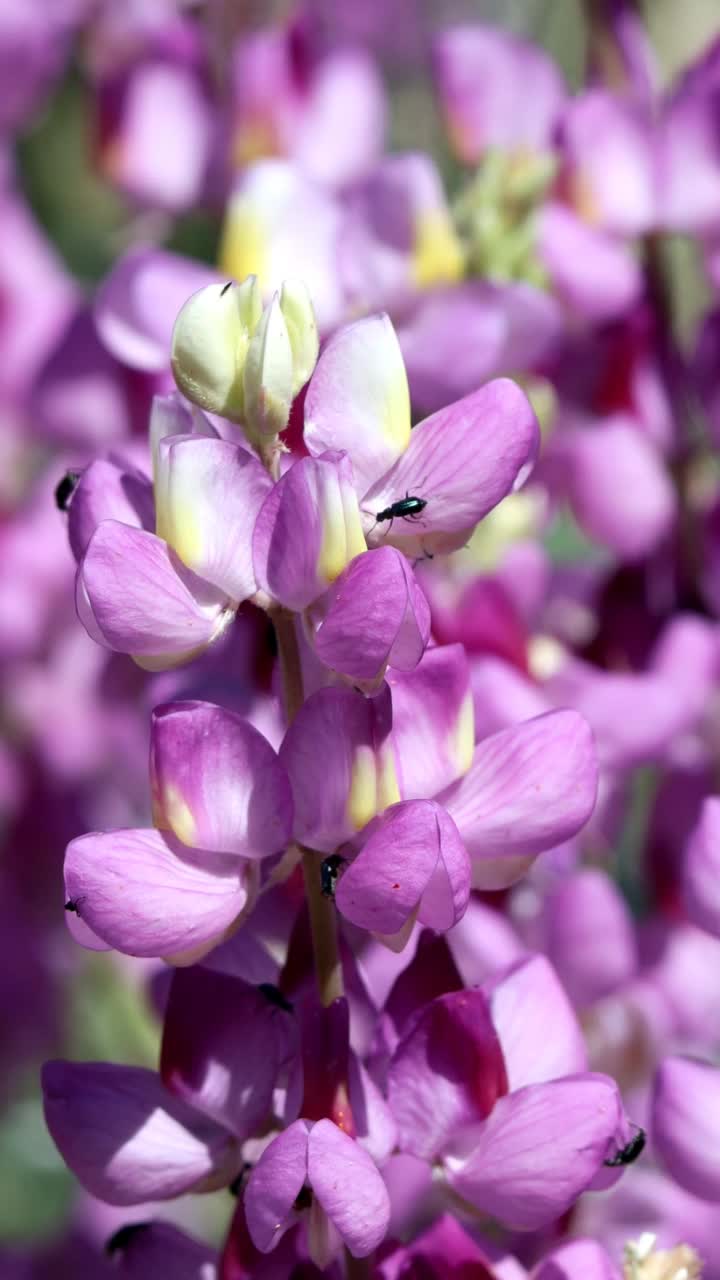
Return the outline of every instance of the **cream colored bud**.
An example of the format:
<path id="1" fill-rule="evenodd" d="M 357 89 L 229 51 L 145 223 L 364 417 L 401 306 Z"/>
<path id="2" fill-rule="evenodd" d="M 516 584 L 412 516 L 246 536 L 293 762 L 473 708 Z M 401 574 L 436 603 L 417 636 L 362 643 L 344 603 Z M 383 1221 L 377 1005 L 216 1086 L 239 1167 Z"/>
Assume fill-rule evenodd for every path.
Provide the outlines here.
<path id="1" fill-rule="evenodd" d="M 316 318 L 308 289 L 300 279 L 288 279 L 283 282 L 280 297 L 280 307 L 287 327 L 293 358 L 293 397 L 297 394 L 309 379 L 315 367 L 319 352 L 319 342 Z"/>
<path id="2" fill-rule="evenodd" d="M 242 420 L 244 411 L 243 392 L 243 372 L 251 336 L 261 316 L 261 301 L 256 277 L 250 276 L 242 284 L 210 285 L 193 295 L 183 306 L 176 320 L 172 338 L 171 361 L 176 383 L 186 397 L 200 407 L 235 421 Z"/>
<path id="3" fill-rule="evenodd" d="M 245 404 L 244 427 L 248 438 L 255 444 L 272 439 L 287 427 L 293 396 L 293 350 L 277 293 L 265 310 L 249 345 L 244 372 L 244 400 Z"/>

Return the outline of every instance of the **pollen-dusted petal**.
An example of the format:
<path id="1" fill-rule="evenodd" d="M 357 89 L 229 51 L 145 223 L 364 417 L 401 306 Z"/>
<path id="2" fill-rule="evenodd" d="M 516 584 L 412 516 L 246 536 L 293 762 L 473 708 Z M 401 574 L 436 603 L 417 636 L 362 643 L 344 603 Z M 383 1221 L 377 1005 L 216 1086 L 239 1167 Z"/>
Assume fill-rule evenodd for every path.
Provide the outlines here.
<path id="1" fill-rule="evenodd" d="M 488 999 L 492 1020 L 501 1044 L 511 1090 L 587 1070 L 587 1053 L 583 1036 L 578 1020 L 561 983 L 548 960 L 540 954 L 516 961 L 503 973 L 491 977 L 484 982 L 483 989 Z"/>
<path id="2" fill-rule="evenodd" d="M 308 1139 L 307 1156 L 308 1176 L 313 1192 L 354 1257 L 366 1257 L 384 1240 L 389 1221 L 390 1200 L 383 1180 L 374 1162 L 363 1148 L 328 1119 L 322 1119 L 313 1126 Z"/>
<path id="3" fill-rule="evenodd" d="M 248 598 L 257 590 L 252 561 L 252 535 L 257 515 L 272 486 L 270 477 L 257 458 L 240 446 L 225 440 L 188 436 L 160 441 L 158 471 L 162 478 L 161 492 L 157 496 L 158 531 L 185 566 L 238 604 Z"/>
<path id="4" fill-rule="evenodd" d="M 392 935 L 400 931 L 417 909 L 419 921 L 439 930 L 451 928 L 461 917 L 468 901 L 470 886 L 470 863 L 454 823 L 433 801 L 413 800 L 392 806 L 371 826 L 369 837 L 341 877 L 335 895 L 338 908 L 354 924 L 380 934 Z"/>
<path id="5" fill-rule="evenodd" d="M 408 446 L 411 438 L 410 398 L 404 363 L 393 325 L 385 314 L 363 319 L 341 329 L 330 340 L 321 354 L 309 386 L 305 403 L 305 443 L 312 454 L 319 455 L 326 450 L 345 450 L 352 459 L 358 493 L 362 493 L 390 467 Z"/>
<path id="6" fill-rule="evenodd" d="M 522 480 L 532 466 L 539 447 L 539 426 L 528 398 L 514 381 L 499 378 L 428 418 L 414 428 L 407 449 L 392 468 L 362 497 L 363 510 L 376 515 L 407 495 L 423 499 L 426 506 L 410 519 L 400 517 L 376 526 L 371 537 L 375 543 L 388 538 L 402 546 L 403 540 L 420 538 L 431 533 L 463 533 L 470 530 Z"/>
<path id="7" fill-rule="evenodd" d="M 166 1091 L 157 1073 L 142 1068 L 104 1063 L 76 1063 L 57 1060 L 45 1064 L 42 1079 L 46 1124 L 66 1163 L 88 1191 L 109 1204 L 126 1205 L 174 1198 L 217 1177 L 221 1186 L 233 1177 L 241 1159 L 233 1137 L 218 1125 Z"/>
<path id="8" fill-rule="evenodd" d="M 125 954 L 150 957 L 170 957 L 218 942 L 246 904 L 248 893 L 246 864 L 241 860 L 188 848 L 168 834 L 151 829 L 133 829 L 83 835 L 70 843 L 65 854 L 65 897 L 78 903 L 83 921 L 102 939 Z"/>
<path id="9" fill-rule="evenodd" d="M 260 510 L 253 538 L 253 557 L 255 573 L 260 587 L 286 607 L 295 611 L 304 610 L 337 579 L 349 563 L 366 548 L 349 459 L 344 454 L 327 454 L 319 458 L 303 458 L 296 462 L 275 485 Z"/>
<path id="10" fill-rule="evenodd" d="M 222 628 L 226 611 L 226 594 L 205 583 L 182 565 L 164 541 L 145 531 L 107 519 L 95 530 L 79 569 L 79 588 L 85 593 L 94 624 L 108 647 L 137 657 L 144 666 L 168 667 L 187 660 L 206 647 Z"/>
<path id="11" fill-rule="evenodd" d="M 256 729 L 236 713 L 211 703 L 187 701 L 164 704 L 155 709 L 152 720 L 150 766 L 156 825 L 169 828 L 185 844 L 220 853 L 235 853 L 252 859 L 283 851 L 291 835 L 292 801 L 290 782 L 274 750 Z"/>
<path id="12" fill-rule="evenodd" d="M 169 368 L 172 331 L 179 311 L 187 299 L 198 290 L 218 279 L 217 271 L 194 260 L 167 251 L 140 247 L 132 249 L 118 260 L 98 290 L 95 302 L 95 320 L 101 338 L 107 348 L 120 362 L 133 368 L 151 372 L 159 372 Z"/>
<path id="13" fill-rule="evenodd" d="M 664 1059 L 658 1069 L 653 1088 L 652 1111 L 652 1136 L 653 1146 L 670 1175 L 685 1190 L 703 1200 L 720 1203 L 720 1068 L 709 1063 L 678 1056 Z"/>
<path id="14" fill-rule="evenodd" d="M 418 667 L 407 673 L 393 669 L 388 672 L 387 681 L 391 691 L 393 716 L 392 737 L 395 749 L 402 799 L 414 799 L 433 795 L 468 771 L 472 762 L 475 743 L 473 702 L 467 654 L 461 644 L 434 647 L 426 650 Z"/>
<path id="15" fill-rule="evenodd" d="M 502 1049 L 491 1019 L 487 999 L 481 991 L 472 989 L 441 996 L 431 1001 L 412 1022 L 409 1031 L 394 1053 L 388 1076 L 388 1100 L 397 1124 L 401 1150 L 429 1160 L 437 1156 L 456 1134 L 485 1119 L 508 1086 Z"/>
<path id="16" fill-rule="evenodd" d="M 699 820 L 692 833 L 685 852 L 682 872 L 684 897 L 689 917 L 697 926 L 720 938 L 720 798 L 708 797 L 704 801 Z"/>
<path id="17" fill-rule="evenodd" d="M 331 587 L 328 599 L 324 604 L 322 621 L 313 636 L 313 647 L 323 663 L 334 670 L 355 680 L 373 682 L 381 678 L 388 663 L 398 670 L 412 670 L 421 659 L 430 635 L 430 610 L 424 594 L 407 560 L 397 549 L 386 547 L 356 557 Z"/>
<path id="18" fill-rule="evenodd" d="M 516 881 L 537 854 L 568 839 L 584 826 L 594 810 L 597 789 L 598 767 L 592 734 L 585 720 L 572 710 L 551 712 L 499 732 L 477 744 L 471 770 L 437 797 L 453 818 L 473 861 L 473 878 L 477 887 L 500 888 Z"/>
<path id="19" fill-rule="evenodd" d="M 557 1220 L 569 1208 L 601 1168 L 620 1120 L 622 1109 L 617 1086 L 608 1076 L 588 1073 L 541 1084 L 530 1085 L 498 1099 L 487 1120 L 475 1131 L 461 1136 L 462 1153 L 446 1154 L 445 1167 L 450 1186 L 478 1209 L 498 1219 L 503 1225 L 520 1230 L 536 1230 Z"/>
<path id="20" fill-rule="evenodd" d="M 250 1138 L 260 1128 L 270 1114 L 278 1072 L 289 1051 L 294 1024 L 292 1014 L 271 1004 L 261 990 L 236 978 L 197 965 L 174 971 L 164 1018 L 160 1069 L 163 1081 L 173 1095 L 180 1097 L 233 1132 L 240 1139 Z"/>
<path id="21" fill-rule="evenodd" d="M 95 459 L 83 472 L 74 490 L 68 513 L 68 532 L 71 548 L 76 559 L 80 561 L 96 529 L 102 521 L 110 519 L 132 526 L 152 531 L 154 527 L 153 495 L 151 482 L 140 470 L 113 457 Z"/>
<path id="22" fill-rule="evenodd" d="M 339 844 L 351 838 L 374 817 L 399 799 L 393 755 L 389 740 L 390 720 L 390 702 L 387 688 L 371 699 L 351 689 L 324 688 L 311 695 L 296 716 L 287 732 L 279 753 L 280 760 L 290 777 L 295 807 L 294 831 L 297 839 L 323 852 L 333 853 Z"/>
<path id="23" fill-rule="evenodd" d="M 300 1118 L 272 1140 L 265 1149 L 250 1175 L 246 1189 L 244 1199 L 248 1230 L 255 1247 L 264 1253 L 271 1251 L 296 1219 L 293 1206 L 308 1177 L 308 1152 L 310 1124 Z"/>

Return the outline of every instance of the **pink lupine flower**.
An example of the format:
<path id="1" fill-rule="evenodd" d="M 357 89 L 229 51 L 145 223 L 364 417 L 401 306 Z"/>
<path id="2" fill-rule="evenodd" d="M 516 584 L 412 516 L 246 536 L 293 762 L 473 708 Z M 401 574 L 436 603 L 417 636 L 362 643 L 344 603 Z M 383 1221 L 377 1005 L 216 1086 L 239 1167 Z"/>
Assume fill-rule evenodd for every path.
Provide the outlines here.
<path id="1" fill-rule="evenodd" d="M 720 1123 L 720 1070 L 709 1063 L 681 1057 L 666 1057 L 659 1066 L 653 1088 L 651 1131 L 653 1146 L 670 1175 L 685 1189 L 702 1200 L 717 1202 L 720 1198 L 720 1163 L 718 1157 L 718 1127 Z"/>
<path id="2" fill-rule="evenodd" d="M 159 828 L 94 833 L 77 838 L 68 846 L 65 862 L 66 898 L 83 927 L 88 927 L 105 943 L 131 955 L 173 957 L 186 961 L 210 950 L 235 923 L 257 889 L 260 859 L 283 850 L 289 838 L 293 814 L 287 777 L 272 748 L 260 734 L 236 714 L 206 703 L 178 703 L 157 709 L 152 732 L 151 751 L 154 816 Z M 119 894 L 108 890 L 113 884 L 123 885 Z"/>
<path id="3" fill-rule="evenodd" d="M 110 648 L 132 654 L 139 664 L 155 671 L 182 662 L 200 652 L 229 626 L 239 604 L 257 591 L 251 560 L 250 537 L 256 516 L 272 482 L 259 461 L 240 445 L 218 439 L 208 420 L 197 414 L 191 418 L 175 397 L 155 398 L 151 423 L 154 468 L 155 534 L 137 525 L 148 516 L 143 484 L 134 475 L 130 479 L 106 466 L 101 478 L 93 471 L 72 501 L 74 529 L 82 519 L 84 529 L 77 550 L 88 536 L 93 519 L 102 517 L 87 541 L 79 568 L 76 599 L 80 617 L 92 637 Z"/>
<path id="4" fill-rule="evenodd" d="M 57 1061 L 45 1064 L 43 1075 L 46 1123 L 64 1158 L 85 1188 L 108 1203 L 126 1205 L 173 1198 L 191 1189 L 206 1190 L 229 1183 L 238 1168 L 241 1157 L 236 1143 L 228 1132 L 166 1091 L 155 1073 L 136 1067 L 125 1067 L 107 1063 L 74 1063 Z"/>
<path id="5" fill-rule="evenodd" d="M 364 526 L 370 545 L 393 543 L 412 556 L 462 546 L 479 520 L 524 479 L 533 463 L 539 440 L 537 421 L 526 397 L 512 381 L 500 379 L 411 428 L 409 392 L 401 352 L 389 318 L 376 315 L 340 330 L 322 352 L 306 395 L 304 440 L 312 455 L 321 456 L 327 449 L 344 449 L 349 453 Z M 385 514 L 409 495 L 425 504 L 409 518 Z"/>

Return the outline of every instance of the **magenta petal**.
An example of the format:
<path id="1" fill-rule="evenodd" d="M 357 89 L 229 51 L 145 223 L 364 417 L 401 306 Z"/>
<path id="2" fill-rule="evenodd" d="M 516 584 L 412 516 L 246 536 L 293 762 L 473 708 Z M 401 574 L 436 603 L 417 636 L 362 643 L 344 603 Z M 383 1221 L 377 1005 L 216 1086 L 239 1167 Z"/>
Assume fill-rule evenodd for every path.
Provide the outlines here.
<path id="1" fill-rule="evenodd" d="M 137 1223 L 121 1228 L 104 1246 L 114 1265 L 119 1265 L 119 1273 L 133 1280 L 167 1280 L 169 1274 L 173 1280 L 214 1280 L 217 1255 L 213 1249 L 189 1236 L 169 1222 L 154 1221 Z"/>
<path id="2" fill-rule="evenodd" d="M 469 769 L 474 751 L 473 706 L 468 660 L 463 645 L 457 644 L 427 649 L 418 667 L 411 673 L 405 674 L 392 670 L 387 674 L 392 696 L 393 724 L 392 731 L 401 791 L 404 800 L 434 795 Z"/>
<path id="3" fill-rule="evenodd" d="M 219 853 L 233 853 L 254 859 L 283 851 L 290 839 L 292 824 L 292 798 L 289 780 L 275 752 L 260 732 L 236 713 L 205 702 L 176 702 L 157 707 L 153 713 L 150 762 L 155 819 L 159 826 L 169 827 L 183 843 Z"/>
<path id="4" fill-rule="evenodd" d="M 342 454 L 326 454 L 319 458 L 304 458 L 294 463 L 273 488 L 260 510 L 253 538 L 253 561 L 258 583 L 267 594 L 294 611 L 304 610 L 338 577 L 355 556 L 366 550 L 349 458 Z"/>
<path id="5" fill-rule="evenodd" d="M 483 987 L 489 1001 L 492 1021 L 500 1041 L 506 1065 L 510 1090 L 587 1070 L 587 1054 L 582 1031 L 562 985 L 545 956 L 535 955 L 518 962 L 503 975 L 489 979 Z"/>
<path id="6" fill-rule="evenodd" d="M 720 798 L 709 797 L 704 801 L 700 819 L 691 835 L 686 849 L 682 872 L 685 903 L 690 919 L 701 928 L 720 938 Z"/>
<path id="7" fill-rule="evenodd" d="M 620 316 L 639 299 L 643 286 L 642 272 L 629 247 L 585 222 L 568 207 L 557 202 L 548 202 L 541 209 L 538 218 L 538 251 L 555 291 L 565 303 L 587 319 L 600 322 Z"/>
<path id="8" fill-rule="evenodd" d="M 603 1246 L 595 1240 L 587 1239 L 576 1239 L 562 1244 L 547 1254 L 533 1273 L 533 1280 L 580 1280 L 622 1280 L 621 1273 Z"/>
<path id="9" fill-rule="evenodd" d="M 666 1168 L 677 1183 L 687 1191 L 703 1200 L 720 1202 L 720 1069 L 710 1064 L 681 1057 L 668 1057 L 660 1064 L 654 1084 L 652 1108 L 652 1135 L 654 1147 Z"/>
<path id="10" fill-rule="evenodd" d="M 545 933 L 545 948 L 575 1006 L 583 1008 L 629 982 L 637 967 L 637 949 L 635 924 L 626 901 L 619 888 L 604 869 L 587 867 L 579 869 L 553 886 L 546 896 L 542 916 Z"/>
<path id="11" fill-rule="evenodd" d="M 75 902 L 82 918 L 101 939 L 126 954 L 151 957 L 171 957 L 218 940 L 247 903 L 246 863 L 238 859 L 189 849 L 169 835 L 150 829 L 87 834 L 72 841 L 67 848 L 64 868 L 66 898 Z"/>
<path id="12" fill-rule="evenodd" d="M 245 449 L 229 441 L 197 437 L 169 438 L 159 443 L 158 530 L 188 568 L 239 604 L 257 591 L 252 561 L 252 535 L 257 515 L 272 486 L 270 477 L 259 461 Z"/>
<path id="13" fill-rule="evenodd" d="M 245 1140 L 261 1127 L 270 1112 L 279 1069 L 288 1052 L 292 1030 L 292 1014 L 272 1005 L 259 989 L 227 975 L 197 965 L 175 971 L 165 1012 L 160 1071 L 168 1089 Z"/>
<path id="14" fill-rule="evenodd" d="M 82 474 L 71 498 L 68 516 L 68 531 L 71 548 L 77 560 L 81 559 L 94 532 L 103 520 L 112 519 L 128 525 L 152 531 L 154 527 L 154 508 L 151 481 L 138 469 L 111 458 L 100 458 L 91 463 Z"/>
<path id="15" fill-rule="evenodd" d="M 295 835 L 297 839 L 323 852 L 331 853 L 343 842 L 355 836 L 368 822 L 389 805 L 399 800 L 389 733 L 391 720 L 389 692 L 385 689 L 373 699 L 349 689 L 328 688 L 319 690 L 308 698 L 290 726 L 280 749 L 280 760 L 290 777 L 295 807 Z"/>
<path id="16" fill-rule="evenodd" d="M 571 99 L 563 115 L 562 140 L 568 160 L 574 171 L 570 178 L 581 209 L 587 208 L 590 221 L 619 236 L 634 236 L 651 230 L 656 217 L 655 164 L 650 121 L 617 94 L 598 89 L 591 89 Z"/>
<path id="17" fill-rule="evenodd" d="M 323 1119 L 314 1125 L 309 1135 L 307 1154 L 308 1176 L 313 1192 L 354 1257 L 366 1257 L 384 1240 L 389 1221 L 390 1201 L 383 1179 L 371 1158 L 363 1148 L 328 1119 Z"/>
<path id="18" fill-rule="evenodd" d="M 92 537 L 79 570 L 79 578 L 87 597 L 95 624 L 107 645 L 120 652 L 129 653 L 151 666 L 170 666 L 188 659 L 204 648 L 223 627 L 226 620 L 224 595 L 203 582 L 183 566 L 164 541 L 154 535 L 108 519 L 99 526 Z"/>
<path id="19" fill-rule="evenodd" d="M 373 536 L 376 541 L 385 537 L 400 541 L 430 533 L 456 533 L 471 529 L 512 490 L 534 461 L 539 445 L 539 429 L 535 415 L 525 393 L 511 379 L 497 379 L 430 417 L 413 429 L 408 447 L 396 464 L 363 498 L 362 507 L 374 515 L 409 494 L 426 500 L 424 509 L 410 520 L 396 519 L 389 533 L 386 526 L 377 526 Z"/>
<path id="20" fill-rule="evenodd" d="M 465 777 L 445 790 L 437 799 L 449 811 L 471 856 L 475 859 L 473 872 L 476 885 L 493 889 L 512 883 L 538 853 L 570 838 L 586 824 L 595 806 L 598 769 L 592 734 L 585 720 L 574 711 L 564 710 L 545 714 L 492 735 L 477 745 L 471 770 Z"/>
<path id="21" fill-rule="evenodd" d="M 338 909 L 356 925 L 383 934 L 396 934 L 419 906 L 421 921 L 439 930 L 451 928 L 461 916 L 467 904 L 470 885 L 469 860 L 452 820 L 434 802 L 418 800 L 400 803 L 388 809 L 371 829 L 372 833 L 341 878 L 336 891 Z"/>
<path id="22" fill-rule="evenodd" d="M 430 635 L 430 610 L 426 599 L 405 557 L 394 548 L 386 547 L 357 557 L 331 587 L 323 618 L 313 638 L 314 648 L 323 663 L 342 674 L 359 681 L 375 681 L 381 677 L 388 663 L 402 671 L 412 670 L 420 662 Z"/>
<path id="23" fill-rule="evenodd" d="M 172 330 L 179 310 L 191 294 L 219 279 L 217 272 L 198 262 L 163 250 L 135 248 L 118 260 L 98 291 L 95 303 L 95 318 L 99 334 L 106 347 L 118 360 L 132 368 L 153 372 L 169 369 Z"/>
<path id="24" fill-rule="evenodd" d="M 534 1230 L 553 1222 L 570 1207 L 600 1169 L 620 1121 L 621 1107 L 617 1086 L 607 1075 L 587 1074 L 527 1087 L 499 1099 L 486 1122 L 472 1135 L 473 1147 L 468 1157 L 446 1156 L 445 1164 L 450 1186 L 476 1207 L 498 1219 L 504 1225 L 523 1230 Z"/>
<path id="25" fill-rule="evenodd" d="M 468 1126 L 484 1119 L 507 1089 L 507 1079 L 501 1046 L 491 1019 L 487 999 L 482 992 L 471 989 L 436 998 L 424 1008 L 395 1052 L 388 1074 L 388 1099 L 398 1127 L 399 1145 L 402 1150 L 429 1160 L 437 1156 L 454 1136 Z"/>
<path id="26" fill-rule="evenodd" d="M 42 1079 L 46 1122 L 61 1155 L 85 1188 L 100 1199 L 112 1204 L 125 1205 L 173 1198 L 216 1178 L 219 1185 L 232 1178 L 239 1162 L 239 1153 L 229 1133 L 167 1092 L 156 1073 L 140 1068 L 104 1063 L 76 1063 L 55 1061 L 44 1064 Z"/>
<path id="27" fill-rule="evenodd" d="M 294 1220 L 293 1205 L 306 1180 L 308 1169 L 308 1146 L 310 1125 L 303 1119 L 296 1121 L 269 1143 L 251 1173 L 244 1196 L 244 1202 L 248 1229 L 254 1245 L 262 1252 L 271 1251 Z"/>

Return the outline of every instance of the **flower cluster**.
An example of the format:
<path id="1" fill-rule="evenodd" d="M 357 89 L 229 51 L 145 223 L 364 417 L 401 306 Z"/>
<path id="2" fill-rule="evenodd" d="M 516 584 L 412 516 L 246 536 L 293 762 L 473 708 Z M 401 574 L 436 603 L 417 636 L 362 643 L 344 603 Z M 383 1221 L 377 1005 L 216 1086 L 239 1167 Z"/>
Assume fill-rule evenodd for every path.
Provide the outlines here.
<path id="1" fill-rule="evenodd" d="M 0 19 L 3 262 L 0 649 L 0 812 L 6 837 L 0 878 L 12 956 L 0 985 L 1 1055 L 15 1101 L 0 1119 L 0 1174 L 8 1157 L 20 1183 L 27 1082 L 41 1061 L 45 1126 L 76 1184 L 70 1228 L 37 1251 L 0 1250 L 12 1280 L 58 1275 L 190 1280 L 679 1280 L 717 1280 L 720 1108 L 719 534 L 720 162 L 717 151 L 718 40 L 665 87 L 635 4 L 611 0 L 586 5 L 587 82 L 574 92 L 544 49 L 444 3 L 428 25 L 429 4 L 301 0 L 275 24 L 259 5 L 23 0 Z M 54 248 L 27 201 L 46 215 L 39 174 L 53 154 L 52 120 L 79 102 L 90 129 L 88 228 L 105 200 L 117 224 L 88 268 L 64 204 Z M 416 150 L 386 152 L 391 86 L 398 120 L 416 113 Z M 431 111 L 443 134 L 436 158 L 422 151 Z M 693 265 L 677 267 L 678 236 L 693 246 Z"/>

